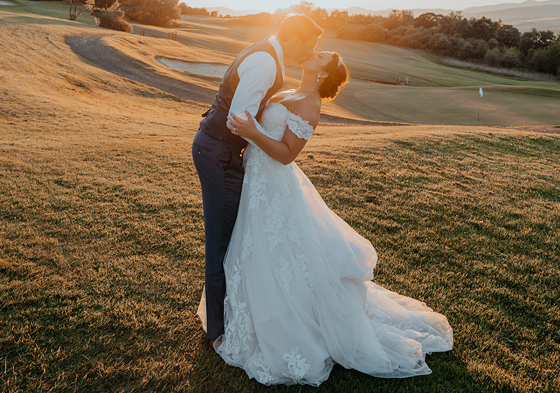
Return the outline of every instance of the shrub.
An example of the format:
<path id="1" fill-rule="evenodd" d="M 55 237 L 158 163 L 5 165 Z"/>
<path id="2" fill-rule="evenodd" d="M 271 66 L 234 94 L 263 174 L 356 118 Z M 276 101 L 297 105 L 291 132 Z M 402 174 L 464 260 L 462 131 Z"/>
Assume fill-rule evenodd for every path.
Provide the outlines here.
<path id="1" fill-rule="evenodd" d="M 452 48 L 448 38 L 445 34 L 441 33 L 437 33 L 437 34 L 433 36 L 430 42 L 430 47 L 436 52 L 443 55 L 447 55 L 450 53 Z"/>
<path id="2" fill-rule="evenodd" d="M 486 64 L 491 65 L 489 66 L 495 67 L 499 65 L 500 63 L 501 58 L 501 54 L 498 48 L 496 48 L 489 50 L 486 54 L 484 59 L 485 59 Z"/>
<path id="3" fill-rule="evenodd" d="M 105 10 L 98 8 L 94 8 L 91 13 L 92 16 L 96 18 L 96 24 L 101 27 L 115 30 L 120 31 L 128 32 L 132 32 L 132 26 L 124 19 L 124 11 L 116 9 L 110 10 Z"/>
<path id="4" fill-rule="evenodd" d="M 383 27 L 376 24 L 371 24 L 362 28 L 360 34 L 361 39 L 365 41 L 376 42 L 384 42 L 386 39 L 388 34 L 388 30 Z"/>
<path id="5" fill-rule="evenodd" d="M 191 7 L 189 6 L 184 3 L 179 3 L 180 13 L 183 15 L 199 15 L 210 16 L 210 12 L 207 11 L 206 8 L 197 8 Z"/>
<path id="6" fill-rule="evenodd" d="M 464 42 L 461 46 L 461 47 L 458 53 L 458 57 L 464 59 L 468 59 L 472 58 L 475 52 L 473 45 L 469 42 Z"/>
<path id="7" fill-rule="evenodd" d="M 509 48 L 502 56 L 500 60 L 500 64 L 504 67 L 511 68 L 515 68 L 520 66 L 521 64 L 521 54 L 519 50 L 515 48 Z"/>
<path id="8" fill-rule="evenodd" d="M 122 0 L 121 7 L 128 19 L 139 23 L 162 27 L 168 27 L 173 25 L 174 21 L 181 18 L 180 9 L 178 5 L 178 0 Z"/>
<path id="9" fill-rule="evenodd" d="M 560 41 L 557 41 L 552 44 L 546 47 L 534 50 L 529 50 L 528 61 L 531 67 L 537 71 L 547 73 L 554 74 L 558 75 L 558 70 L 560 63 Z"/>
<path id="10" fill-rule="evenodd" d="M 487 40 L 489 49 L 494 49 L 498 47 L 499 46 L 499 42 L 495 38 L 491 38 L 493 39 Z"/>
<path id="11" fill-rule="evenodd" d="M 489 45 L 486 41 L 482 40 L 479 40 L 476 46 L 474 53 L 475 57 L 480 58 L 480 59 L 484 58 L 489 49 Z"/>
<path id="12" fill-rule="evenodd" d="M 360 34 L 361 28 L 360 26 L 350 25 L 346 25 L 341 27 L 336 31 L 336 34 L 337 38 L 355 40 L 361 39 Z"/>
<path id="13" fill-rule="evenodd" d="M 108 9 L 112 8 L 114 4 L 114 3 L 119 0 L 91 0 L 87 2 L 94 8 L 104 9 Z"/>

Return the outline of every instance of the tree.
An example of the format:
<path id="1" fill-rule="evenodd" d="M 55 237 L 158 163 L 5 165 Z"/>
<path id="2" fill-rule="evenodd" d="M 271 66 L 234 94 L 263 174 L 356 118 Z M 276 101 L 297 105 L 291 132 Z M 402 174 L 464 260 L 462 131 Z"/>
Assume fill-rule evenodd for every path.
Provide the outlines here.
<path id="1" fill-rule="evenodd" d="M 408 36 L 408 40 L 405 42 L 408 42 L 408 46 L 412 48 L 423 49 L 428 49 L 430 41 L 432 37 L 432 34 L 430 30 L 423 27 L 419 27 L 415 32 Z"/>
<path id="2" fill-rule="evenodd" d="M 121 10 L 106 10 L 98 8 L 94 8 L 90 15 L 96 18 L 96 23 L 98 26 L 119 31 L 132 32 L 133 28 L 124 18 L 124 12 Z"/>
<path id="3" fill-rule="evenodd" d="M 403 11 L 397 10 L 393 10 L 388 17 L 384 26 L 390 31 L 403 26 L 411 25 L 414 18 L 412 11 L 402 10 Z"/>
<path id="4" fill-rule="evenodd" d="M 445 34 L 441 33 L 437 33 L 437 34 L 433 36 L 431 41 L 430 44 L 430 48 L 437 53 L 444 55 L 449 55 L 450 51 L 452 48 L 448 38 Z"/>
<path id="5" fill-rule="evenodd" d="M 496 38 L 500 45 L 507 47 L 511 47 L 518 46 L 520 40 L 521 34 L 519 30 L 515 27 L 511 25 L 502 25 L 499 29 L 498 33 Z"/>
<path id="6" fill-rule="evenodd" d="M 110 9 L 117 0 L 90 0 L 87 2 L 93 5 L 93 8 L 106 9 Z"/>
<path id="7" fill-rule="evenodd" d="M 474 55 L 476 58 L 483 59 L 488 51 L 489 49 L 489 45 L 486 41 L 482 40 L 479 40 L 476 45 L 475 52 L 474 50 Z"/>
<path id="8" fill-rule="evenodd" d="M 452 36 L 456 33 L 460 33 L 464 38 L 469 38 L 464 36 L 461 32 L 465 29 L 464 25 L 468 26 L 468 22 L 464 22 L 461 12 L 452 12 L 448 15 L 441 18 L 438 23 L 436 27 L 435 27 L 438 33 L 442 33 L 448 36 Z"/>
<path id="9" fill-rule="evenodd" d="M 315 4 L 314 3 L 303 0 L 296 5 L 294 5 L 289 9 L 293 12 L 304 15 L 309 16 L 314 8 L 315 8 Z"/>
<path id="10" fill-rule="evenodd" d="M 344 25 L 337 30 L 336 33 L 337 38 L 353 40 L 356 40 L 361 39 L 360 34 L 362 28 L 361 26 L 351 25 Z"/>
<path id="11" fill-rule="evenodd" d="M 519 67 L 521 64 L 521 55 L 520 51 L 516 48 L 509 48 L 502 56 L 500 60 L 500 64 L 504 67 L 511 68 Z"/>
<path id="12" fill-rule="evenodd" d="M 172 25 L 175 20 L 180 19 L 180 9 L 178 4 L 178 0 L 122 0 L 121 7 L 128 19 L 139 23 L 163 27 L 168 27 Z"/>
<path id="13" fill-rule="evenodd" d="M 77 9 L 77 4 L 79 3 L 83 4 L 86 2 L 83 0 L 69 0 L 70 7 L 69 12 L 69 20 L 73 21 L 81 14 L 83 14 L 83 8 L 82 10 L 78 12 Z"/>
<path id="14" fill-rule="evenodd" d="M 307 15 L 320 26 L 324 26 L 325 22 L 325 21 L 329 16 L 328 12 L 323 8 L 317 7 L 313 9 L 312 8 L 311 13 Z"/>
<path id="15" fill-rule="evenodd" d="M 333 10 L 325 21 L 323 28 L 337 29 L 347 24 L 349 19 L 348 11 Z"/>
<path id="16" fill-rule="evenodd" d="M 528 58 L 529 63 L 532 68 L 537 71 L 546 73 L 559 75 L 558 73 L 560 66 L 560 41 L 556 40 L 555 42 L 545 47 L 530 51 Z"/>
<path id="17" fill-rule="evenodd" d="M 557 40 L 553 32 L 549 30 L 543 31 L 538 31 L 535 27 L 530 31 L 522 34 L 519 43 L 519 49 L 524 55 L 528 55 L 530 49 L 536 49 L 544 48 L 548 46 Z"/>
<path id="18" fill-rule="evenodd" d="M 200 15 L 207 16 L 211 14 L 205 9 L 207 8 L 197 8 L 191 7 L 182 2 L 179 5 L 181 15 Z"/>
<path id="19" fill-rule="evenodd" d="M 383 42 L 386 40 L 388 32 L 385 28 L 376 24 L 371 24 L 361 28 L 360 37 L 362 40 L 372 42 Z"/>
<path id="20" fill-rule="evenodd" d="M 470 24 L 470 37 L 481 39 L 487 41 L 493 38 L 496 38 L 499 30 L 500 26 L 498 22 L 494 22 L 490 19 L 483 16 L 479 19 L 472 18 L 469 20 Z"/>
<path id="21" fill-rule="evenodd" d="M 124 18 L 124 11 L 121 10 L 119 1 L 115 0 L 109 7 L 106 2 L 100 2 L 97 0 L 87 0 L 86 7 L 91 10 L 91 14 L 95 19 L 97 26 L 114 30 L 128 32 L 132 32 L 133 28 Z M 103 6 L 104 8 L 98 7 Z"/>
<path id="22" fill-rule="evenodd" d="M 441 14 L 429 13 L 424 13 L 417 17 L 414 21 L 414 25 L 417 27 L 423 27 L 427 29 L 430 29 L 437 26 L 443 17 L 443 15 Z"/>
<path id="23" fill-rule="evenodd" d="M 474 56 L 475 52 L 475 48 L 474 47 L 470 42 L 466 41 L 465 41 L 461 38 L 463 42 L 460 49 L 458 53 L 458 57 L 465 60 L 470 59 Z"/>
<path id="24" fill-rule="evenodd" d="M 540 31 L 539 40 L 540 46 L 544 48 L 544 47 L 548 47 L 551 44 L 556 41 L 555 35 L 553 31 L 549 30 L 545 30 L 547 31 Z"/>
<path id="25" fill-rule="evenodd" d="M 489 49 L 493 49 L 499 46 L 499 42 L 494 38 L 491 39 L 487 41 Z"/>
<path id="26" fill-rule="evenodd" d="M 495 48 L 488 51 L 485 56 L 485 62 L 489 65 L 493 67 L 499 66 L 501 58 L 501 53 L 498 48 Z"/>

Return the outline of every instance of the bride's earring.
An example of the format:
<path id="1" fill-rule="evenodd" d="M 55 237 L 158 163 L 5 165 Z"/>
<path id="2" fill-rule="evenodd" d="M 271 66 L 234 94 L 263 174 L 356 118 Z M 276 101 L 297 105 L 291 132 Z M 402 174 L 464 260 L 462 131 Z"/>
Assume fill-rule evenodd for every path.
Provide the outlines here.
<path id="1" fill-rule="evenodd" d="M 319 84 L 320 80 L 319 76 L 317 76 L 317 77 L 317 81 Z"/>

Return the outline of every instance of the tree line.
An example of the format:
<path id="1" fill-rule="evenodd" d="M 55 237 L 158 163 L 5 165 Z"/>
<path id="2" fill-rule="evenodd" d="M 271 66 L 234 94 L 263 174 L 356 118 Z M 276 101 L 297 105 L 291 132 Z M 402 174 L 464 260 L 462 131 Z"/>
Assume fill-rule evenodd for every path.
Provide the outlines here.
<path id="1" fill-rule="evenodd" d="M 206 8 L 202 7 L 202 8 L 191 7 L 181 2 L 179 5 L 181 12 L 182 15 L 195 15 L 210 16 L 217 17 L 218 15 L 218 11 L 207 11 Z"/>
<path id="2" fill-rule="evenodd" d="M 309 2 L 303 1 L 293 7 L 294 11 L 308 16 L 327 29 L 335 30 L 338 38 L 385 43 L 397 46 L 424 50 L 443 56 L 484 63 L 490 66 L 523 69 L 560 76 L 560 37 L 549 30 L 540 31 L 534 28 L 530 31 L 522 33 L 515 26 L 492 20 L 486 17 L 466 19 L 460 12 L 452 12 L 448 15 L 427 13 L 414 17 L 412 11 L 393 10 L 387 17 L 376 15 L 348 15 L 347 11 L 336 10 L 329 12 Z"/>
<path id="3" fill-rule="evenodd" d="M 164 27 L 168 27 L 177 26 L 177 20 L 181 18 L 181 10 L 179 6 L 178 0 L 79 0 L 85 3 L 88 8 L 92 10 L 92 15 L 98 19 L 100 26 L 123 31 L 131 31 L 132 27 L 125 21 L 131 21 L 143 24 Z"/>
<path id="4" fill-rule="evenodd" d="M 263 13 L 240 18 L 238 23 L 254 25 L 272 25 L 281 20 L 290 12 L 307 15 L 323 28 L 335 32 L 338 38 L 383 43 L 397 46 L 423 50 L 443 56 L 482 63 L 494 67 L 500 67 L 540 72 L 560 76 L 560 37 L 549 30 L 540 31 L 534 28 L 530 31 L 522 33 L 515 26 L 492 20 L 486 17 L 466 19 L 460 12 L 452 12 L 448 15 L 425 13 L 415 18 L 412 11 L 393 10 L 387 17 L 376 15 L 349 15 L 347 11 L 334 10 L 330 12 L 323 8 L 317 7 L 312 2 L 302 1 L 286 10 L 277 10 L 274 14 Z"/>

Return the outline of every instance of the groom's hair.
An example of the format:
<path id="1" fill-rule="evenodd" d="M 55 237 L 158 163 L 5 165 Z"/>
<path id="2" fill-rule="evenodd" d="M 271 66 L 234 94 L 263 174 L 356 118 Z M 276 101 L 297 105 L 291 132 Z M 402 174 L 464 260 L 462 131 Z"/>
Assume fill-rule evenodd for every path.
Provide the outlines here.
<path id="1" fill-rule="evenodd" d="M 316 24 L 313 20 L 306 16 L 297 14 L 295 15 L 291 15 L 285 18 L 281 24 L 276 34 L 277 40 L 284 42 L 288 41 L 295 36 L 300 37 L 302 42 L 306 42 L 316 37 L 321 37 L 323 34 L 323 29 Z"/>

